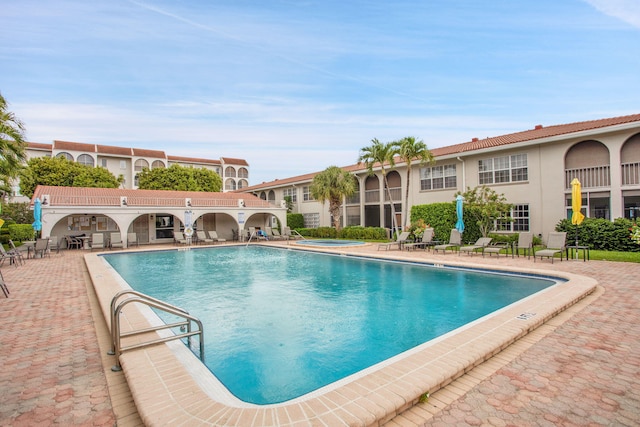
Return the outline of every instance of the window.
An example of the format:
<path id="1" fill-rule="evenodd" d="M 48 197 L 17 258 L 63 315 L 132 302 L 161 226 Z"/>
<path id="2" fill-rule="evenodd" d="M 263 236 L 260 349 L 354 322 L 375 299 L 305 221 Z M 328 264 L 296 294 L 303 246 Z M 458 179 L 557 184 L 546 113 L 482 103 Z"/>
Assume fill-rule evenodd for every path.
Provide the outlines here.
<path id="1" fill-rule="evenodd" d="M 450 165 L 446 165 L 430 167 L 422 167 L 420 170 L 421 186 L 421 190 L 433 190 L 449 188 L 457 188 L 456 164 L 452 164 Z"/>
<path id="2" fill-rule="evenodd" d="M 56 157 L 61 157 L 66 159 L 70 161 L 72 161 L 74 160 L 72 155 L 66 152 L 61 152 L 57 154 Z"/>
<path id="3" fill-rule="evenodd" d="M 225 190 L 230 191 L 236 190 L 236 183 L 234 179 L 228 178 L 225 182 Z"/>
<path id="4" fill-rule="evenodd" d="M 287 196 L 290 196 L 293 203 L 296 203 L 297 201 L 297 192 L 295 188 L 289 188 L 283 190 L 283 198 Z"/>
<path id="5" fill-rule="evenodd" d="M 304 214 L 303 215 L 304 223 L 304 227 L 307 228 L 318 228 L 320 223 L 320 214 L 318 213 L 306 213 Z"/>
<path id="6" fill-rule="evenodd" d="M 165 164 L 161 161 L 159 160 L 157 160 L 152 163 L 152 169 L 161 168 L 165 168 Z"/>
<path id="7" fill-rule="evenodd" d="M 120 169 L 122 170 L 126 170 L 127 166 L 127 162 L 125 160 L 121 160 L 120 163 Z"/>
<path id="8" fill-rule="evenodd" d="M 101 165 L 103 168 L 107 168 L 108 164 L 107 160 L 106 158 L 102 158 L 101 161 Z"/>
<path id="9" fill-rule="evenodd" d="M 77 163 L 87 166 L 89 166 L 93 167 L 94 165 L 94 161 L 93 157 L 87 154 L 81 154 L 77 159 Z"/>
<path id="10" fill-rule="evenodd" d="M 516 154 L 518 155 L 505 156 L 481 160 L 478 162 L 479 176 L 479 184 L 483 185 L 488 184 L 504 183 L 524 181 L 528 180 L 527 154 Z"/>
<path id="11" fill-rule="evenodd" d="M 238 189 L 241 189 L 249 186 L 248 183 L 248 181 L 244 179 L 242 179 L 238 181 Z"/>
<path id="12" fill-rule="evenodd" d="M 313 201 L 314 199 L 310 191 L 310 186 L 303 186 L 303 201 Z"/>
<path id="13" fill-rule="evenodd" d="M 518 204 L 513 206 L 510 216 L 513 221 L 504 221 L 498 220 L 496 223 L 496 230 L 500 231 L 519 232 L 526 232 L 530 231 L 530 221 L 529 204 Z"/>
<path id="14" fill-rule="evenodd" d="M 144 169 L 146 168 L 148 169 L 149 168 L 149 164 L 146 160 L 142 159 L 139 159 L 135 161 L 134 168 L 135 172 L 140 172 Z"/>
<path id="15" fill-rule="evenodd" d="M 248 178 L 249 176 L 248 170 L 245 168 L 243 167 L 238 170 L 238 177 L 241 178 Z"/>
<path id="16" fill-rule="evenodd" d="M 236 177 L 236 171 L 233 167 L 229 166 L 225 168 L 225 176 L 228 177 Z"/>

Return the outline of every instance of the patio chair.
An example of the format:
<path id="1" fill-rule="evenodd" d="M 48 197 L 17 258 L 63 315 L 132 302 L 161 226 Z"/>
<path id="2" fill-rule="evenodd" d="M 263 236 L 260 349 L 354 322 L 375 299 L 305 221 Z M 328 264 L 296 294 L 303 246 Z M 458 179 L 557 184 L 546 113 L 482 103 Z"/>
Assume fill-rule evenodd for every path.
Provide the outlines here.
<path id="1" fill-rule="evenodd" d="M 275 239 L 278 240 L 288 240 L 288 237 L 281 234 L 279 230 L 277 229 L 272 229 L 272 233 Z"/>
<path id="2" fill-rule="evenodd" d="M 203 244 L 214 243 L 214 240 L 206 236 L 206 234 L 204 230 L 197 230 L 196 233 L 197 238 L 199 244 Z"/>
<path id="3" fill-rule="evenodd" d="M 67 248 L 70 249 L 82 249 L 84 244 L 83 240 L 78 237 L 80 236 L 76 236 L 68 235 L 70 236 L 66 236 L 67 244 Z"/>
<path id="4" fill-rule="evenodd" d="M 2 275 L 1 271 L 0 273 L 0 288 L 4 294 L 6 298 L 8 298 L 10 293 Z"/>
<path id="5" fill-rule="evenodd" d="M 258 240 L 266 240 L 266 235 L 265 235 L 262 233 L 260 233 L 261 230 L 256 231 L 256 228 L 254 227 L 249 227 L 249 238 L 254 238 Z"/>
<path id="6" fill-rule="evenodd" d="M 396 241 L 386 243 L 382 243 L 378 244 L 377 250 L 379 250 L 383 248 L 388 251 L 390 249 L 397 247 L 398 249 L 402 249 L 403 244 L 405 244 L 410 234 L 409 232 L 401 232 L 397 237 Z"/>
<path id="7" fill-rule="evenodd" d="M 21 251 L 15 246 L 14 242 L 10 239 L 9 242 L 10 248 L 9 252 L 15 254 L 15 257 L 16 261 L 23 265 L 24 261 L 24 258 Z"/>
<path id="8" fill-rule="evenodd" d="M 226 242 L 226 239 L 224 238 L 220 238 L 217 233 L 217 231 L 213 230 L 215 231 L 208 231 L 209 238 L 215 243 L 216 242 Z"/>
<path id="9" fill-rule="evenodd" d="M 503 254 L 508 255 L 508 250 L 510 246 L 508 242 L 492 242 L 482 250 L 483 258 L 485 254 L 489 254 L 490 257 L 492 254 L 496 254 L 499 258 L 500 253 L 505 253 Z"/>
<path id="10" fill-rule="evenodd" d="M 265 227 L 265 232 L 268 240 L 281 240 L 282 238 L 282 236 L 278 233 L 276 236 L 276 231 L 278 231 L 271 228 L 273 227 Z"/>
<path id="11" fill-rule="evenodd" d="M 57 254 L 60 250 L 60 245 L 57 236 L 50 236 L 49 239 L 49 251 L 55 250 Z"/>
<path id="12" fill-rule="evenodd" d="M 566 236 L 566 232 L 550 232 L 548 236 L 547 244 L 545 249 L 537 251 L 533 251 L 534 259 L 534 263 L 537 256 L 541 258 L 545 257 L 550 258 L 552 263 L 555 255 L 559 253 L 561 261 L 562 261 L 565 250 Z"/>
<path id="13" fill-rule="evenodd" d="M 105 247 L 104 241 L 104 237 L 103 233 L 93 233 L 91 237 L 91 239 L 90 246 L 92 251 L 95 249 L 104 249 Z"/>
<path id="14" fill-rule="evenodd" d="M 462 245 L 461 238 L 461 233 L 456 229 L 452 229 L 450 235 L 449 242 L 445 244 L 435 245 L 434 248 L 434 252 L 437 252 L 441 250 L 446 254 L 446 250 L 450 248 L 453 252 Z"/>
<path id="15" fill-rule="evenodd" d="M 183 232 L 174 232 L 174 243 L 177 244 L 181 244 L 188 245 L 190 242 L 190 238 L 189 240 L 185 237 Z"/>
<path id="16" fill-rule="evenodd" d="M 0 242 L 0 266 L 2 266 L 7 259 L 9 260 L 10 264 L 14 264 L 16 267 L 18 266 L 17 255 L 11 252 L 7 252 L 2 244 Z"/>
<path id="17" fill-rule="evenodd" d="M 41 258 L 43 258 L 48 255 L 49 255 L 49 241 L 48 239 L 38 238 L 36 241 L 34 248 L 34 258 L 36 258 L 39 254 Z"/>
<path id="18" fill-rule="evenodd" d="M 486 237 L 480 237 L 475 243 L 471 245 L 461 246 L 459 249 L 459 256 L 462 252 L 466 252 L 469 256 L 470 255 L 479 251 L 482 252 L 485 248 L 487 246 L 492 242 L 492 238 Z"/>
<path id="19" fill-rule="evenodd" d="M 410 250 L 420 248 L 426 249 L 429 247 L 434 246 L 437 242 L 433 241 L 434 233 L 434 228 L 426 228 L 423 233 L 422 239 L 420 241 L 412 243 L 405 243 L 403 246 L 404 249 Z"/>
<path id="20" fill-rule="evenodd" d="M 130 247 L 136 246 L 137 248 L 139 245 L 137 234 L 134 232 L 129 232 L 131 233 L 127 233 L 127 246 Z"/>
<path id="21" fill-rule="evenodd" d="M 124 247 L 124 243 L 122 240 L 121 233 L 119 232 L 112 232 L 114 233 L 110 233 L 109 248 L 111 249 L 115 248 L 119 248 L 123 249 Z"/>
<path id="22" fill-rule="evenodd" d="M 526 254 L 529 260 L 533 251 L 533 233 L 528 232 L 526 233 L 520 233 L 518 237 L 518 241 L 516 245 L 514 250 L 518 257 L 520 256 L 520 251 L 518 250 L 522 247 L 524 256 Z"/>

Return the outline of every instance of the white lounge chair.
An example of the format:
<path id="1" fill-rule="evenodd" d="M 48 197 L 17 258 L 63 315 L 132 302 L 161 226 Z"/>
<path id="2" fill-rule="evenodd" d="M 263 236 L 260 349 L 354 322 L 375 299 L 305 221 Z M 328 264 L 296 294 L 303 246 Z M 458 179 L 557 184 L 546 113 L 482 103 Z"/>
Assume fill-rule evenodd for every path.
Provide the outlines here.
<path id="1" fill-rule="evenodd" d="M 409 232 L 401 232 L 397 237 L 396 241 L 385 243 L 380 243 L 377 248 L 377 250 L 383 249 L 388 250 L 397 247 L 397 249 L 402 249 L 402 245 L 406 243 L 408 238 L 410 234 Z"/>
<path id="2" fill-rule="evenodd" d="M 124 248 L 124 244 L 122 240 L 121 233 L 117 232 L 115 232 L 110 234 L 110 239 L 109 246 L 111 249 L 116 248 Z"/>
<path id="3" fill-rule="evenodd" d="M 434 228 L 426 228 L 423 233 L 422 239 L 420 241 L 412 243 L 404 243 L 403 248 L 408 250 L 420 248 L 427 249 L 427 248 L 436 245 L 433 239 L 434 235 Z"/>
<path id="4" fill-rule="evenodd" d="M 91 250 L 96 249 L 104 249 L 104 235 L 101 233 L 93 233 L 91 237 L 91 241 L 90 244 Z"/>
<path id="5" fill-rule="evenodd" d="M 205 244 L 214 243 L 213 239 L 206 236 L 206 234 L 204 230 L 197 230 L 196 232 L 197 240 L 199 244 Z"/>
<path id="6" fill-rule="evenodd" d="M 461 240 L 461 236 L 460 232 L 456 229 L 452 229 L 450 235 L 449 242 L 445 244 L 435 245 L 434 247 L 434 251 L 437 252 L 441 249 L 445 254 L 447 249 L 456 250 L 456 248 L 460 247 L 462 243 Z"/>
<path id="7" fill-rule="evenodd" d="M 534 263 L 536 257 L 546 257 L 551 258 L 551 262 L 553 263 L 554 256 L 559 253 L 561 261 L 562 261 L 565 250 L 566 236 L 566 232 L 550 232 L 548 236 L 547 244 L 545 249 L 538 251 L 533 253 L 534 257 Z"/>
<path id="8" fill-rule="evenodd" d="M 224 238 L 220 238 L 217 233 L 218 232 L 214 230 L 212 231 L 208 231 L 209 238 L 215 243 L 216 242 L 226 242 L 226 239 Z"/>
<path id="9" fill-rule="evenodd" d="M 487 246 L 491 243 L 492 239 L 493 238 L 483 237 L 478 239 L 475 243 L 471 245 L 461 246 L 459 249 L 459 256 L 463 252 L 467 252 L 469 255 L 478 251 L 482 252 L 485 248 Z"/>

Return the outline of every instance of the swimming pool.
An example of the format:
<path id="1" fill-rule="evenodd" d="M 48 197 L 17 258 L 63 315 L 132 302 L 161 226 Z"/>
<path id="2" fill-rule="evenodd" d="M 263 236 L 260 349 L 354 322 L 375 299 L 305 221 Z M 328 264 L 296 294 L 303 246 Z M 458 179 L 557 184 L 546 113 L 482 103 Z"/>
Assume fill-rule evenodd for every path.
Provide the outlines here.
<path id="1" fill-rule="evenodd" d="M 466 269 L 437 268 L 414 263 L 386 262 L 362 258 L 339 256 L 257 246 L 235 247 L 109 255 L 104 256 L 133 288 L 187 309 L 205 322 L 206 358 L 209 368 L 231 392 L 243 401 L 259 404 L 266 404 L 287 401 L 376 364 L 477 319 L 555 283 L 549 278 L 494 274 Z M 501 288 L 497 295 L 487 298 L 487 292 Z"/>

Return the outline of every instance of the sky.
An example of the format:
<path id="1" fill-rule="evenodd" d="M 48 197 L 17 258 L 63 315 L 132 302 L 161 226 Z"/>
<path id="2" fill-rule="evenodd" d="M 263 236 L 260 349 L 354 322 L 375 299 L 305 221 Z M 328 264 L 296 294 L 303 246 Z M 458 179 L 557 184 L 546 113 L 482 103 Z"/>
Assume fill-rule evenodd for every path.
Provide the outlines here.
<path id="1" fill-rule="evenodd" d="M 640 0 L 347 0 L 19 0 L 0 0 L 0 92 L 9 104 L 9 110 L 25 123 L 28 142 L 50 143 L 57 140 L 162 150 L 169 155 L 217 159 L 224 157 L 243 158 L 250 164 L 250 185 L 357 163 L 360 150 L 375 138 L 387 143 L 410 135 L 434 148 L 531 129 L 537 124 L 551 125 L 640 113 Z"/>

